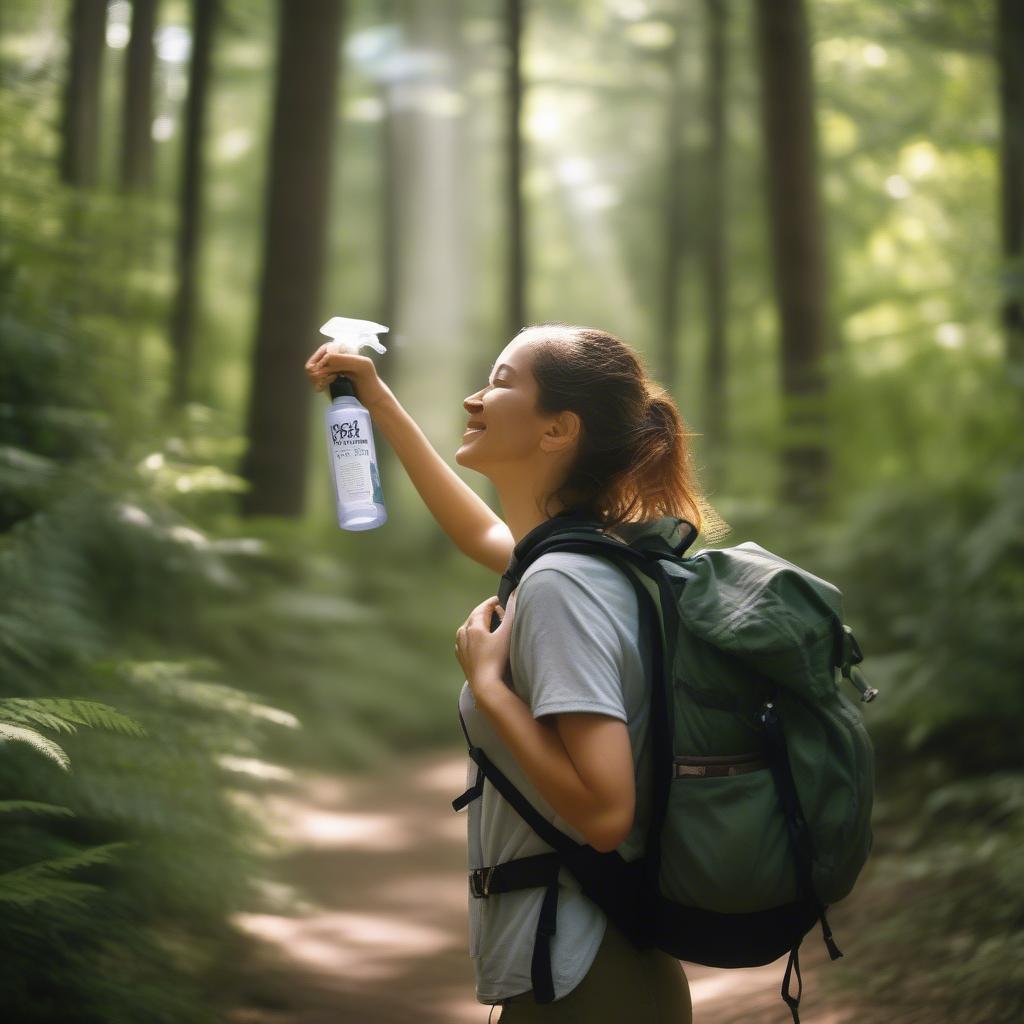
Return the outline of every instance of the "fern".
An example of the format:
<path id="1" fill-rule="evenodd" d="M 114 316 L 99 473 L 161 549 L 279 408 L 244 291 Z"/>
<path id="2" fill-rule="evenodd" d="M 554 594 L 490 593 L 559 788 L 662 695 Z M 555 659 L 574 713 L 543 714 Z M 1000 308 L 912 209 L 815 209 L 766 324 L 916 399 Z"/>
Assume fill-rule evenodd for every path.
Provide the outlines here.
<path id="1" fill-rule="evenodd" d="M 57 464 L 48 457 L 6 444 L 0 444 L 0 488 L 9 493 L 36 498 L 48 486 L 52 484 L 57 472 Z"/>
<path id="2" fill-rule="evenodd" d="M 193 659 L 189 661 L 123 660 L 114 664 L 106 663 L 102 667 L 135 686 L 144 686 L 148 692 L 172 699 L 175 706 L 181 707 L 189 705 L 235 717 L 245 715 L 267 720 L 289 728 L 298 728 L 301 724 L 295 716 L 284 710 L 261 703 L 246 691 L 225 684 L 193 678 L 195 674 L 212 671 L 216 667 L 204 659 Z"/>
<path id="3" fill-rule="evenodd" d="M 0 698 L 0 720 L 21 724 L 32 723 L 49 727 L 59 731 L 76 732 L 76 725 L 88 726 L 135 736 L 148 736 L 144 727 L 133 719 L 100 702 L 70 698 Z"/>
<path id="4" fill-rule="evenodd" d="M 145 728 L 131 718 L 100 702 L 70 698 L 0 698 L 0 740 L 25 743 L 52 760 L 66 771 L 70 771 L 70 758 L 58 744 L 38 732 L 27 723 L 49 727 L 56 731 L 74 733 L 77 725 L 105 728 L 111 731 L 137 736 L 147 736 Z"/>
<path id="5" fill-rule="evenodd" d="M 25 906 L 43 901 L 65 900 L 82 905 L 85 897 L 98 894 L 104 891 L 100 886 L 52 877 L 67 873 L 82 867 L 108 863 L 113 860 L 116 851 L 135 844 L 123 842 L 116 842 L 88 848 L 70 855 L 38 862 L 0 874 L 0 904 Z"/>
<path id="6" fill-rule="evenodd" d="M 74 817 L 74 813 L 70 808 L 42 802 L 27 800 L 5 800 L 0 802 L 0 814 L 22 812 L 22 811 L 48 815 Z"/>
<path id="7" fill-rule="evenodd" d="M 56 878 L 43 877 L 26 880 L 18 879 L 11 882 L 7 882 L 7 875 L 0 875 L 0 906 L 30 906 L 34 904 L 65 902 L 83 909 L 87 904 L 87 897 L 93 897 L 104 891 L 102 887 L 91 884 Z"/>
<path id="8" fill-rule="evenodd" d="M 25 743 L 52 760 L 66 771 L 70 771 L 70 759 L 64 750 L 56 743 L 32 729 L 11 724 L 7 722 L 0 722 L 0 740 Z"/>

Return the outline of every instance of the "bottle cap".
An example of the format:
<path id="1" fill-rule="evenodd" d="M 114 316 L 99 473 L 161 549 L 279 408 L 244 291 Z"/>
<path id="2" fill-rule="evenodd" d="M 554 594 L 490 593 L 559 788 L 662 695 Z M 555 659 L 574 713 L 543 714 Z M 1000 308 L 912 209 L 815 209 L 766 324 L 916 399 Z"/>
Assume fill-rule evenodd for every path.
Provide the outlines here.
<path id="1" fill-rule="evenodd" d="M 345 396 L 352 396 L 357 398 L 351 379 L 340 373 L 329 385 L 331 400 Z"/>
<path id="2" fill-rule="evenodd" d="M 387 351 L 375 335 L 381 333 L 388 333 L 389 327 L 370 321 L 339 317 L 333 317 L 320 328 L 321 333 L 333 339 L 328 345 L 328 350 L 334 354 L 344 353 L 357 354 L 362 347 L 369 347 L 380 354 Z"/>

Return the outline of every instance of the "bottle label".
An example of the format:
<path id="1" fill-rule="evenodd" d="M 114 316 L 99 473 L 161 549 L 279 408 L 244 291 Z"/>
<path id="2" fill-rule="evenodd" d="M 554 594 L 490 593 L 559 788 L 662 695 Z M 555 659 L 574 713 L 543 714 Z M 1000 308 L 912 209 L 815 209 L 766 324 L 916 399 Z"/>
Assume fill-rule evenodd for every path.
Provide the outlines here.
<path id="1" fill-rule="evenodd" d="M 373 501 L 374 488 L 371 473 L 372 462 L 369 439 L 360 435 L 360 424 L 358 419 L 330 424 L 331 446 L 339 503 L 346 504 L 354 502 L 369 503 Z"/>

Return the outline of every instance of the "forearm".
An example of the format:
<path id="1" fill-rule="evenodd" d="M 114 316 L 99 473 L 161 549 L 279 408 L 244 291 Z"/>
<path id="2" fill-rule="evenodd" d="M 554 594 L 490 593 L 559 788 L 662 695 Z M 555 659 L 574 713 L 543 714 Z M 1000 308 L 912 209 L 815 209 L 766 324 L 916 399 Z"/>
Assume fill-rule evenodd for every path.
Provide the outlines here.
<path id="1" fill-rule="evenodd" d="M 611 849 L 616 845 L 605 838 L 611 834 L 613 824 L 609 812 L 585 785 L 560 738 L 557 731 L 534 718 L 528 705 L 500 679 L 475 688 L 477 704 L 526 776 L 555 812 L 581 834 L 596 849 Z"/>
<path id="2" fill-rule="evenodd" d="M 392 393 L 387 398 L 375 403 L 369 410 L 375 426 L 380 428 L 398 456 L 426 506 L 444 530 L 464 553 L 480 561 L 480 552 L 475 549 L 490 528 L 503 522 L 490 508 L 455 472 L 436 451 L 417 424 Z"/>

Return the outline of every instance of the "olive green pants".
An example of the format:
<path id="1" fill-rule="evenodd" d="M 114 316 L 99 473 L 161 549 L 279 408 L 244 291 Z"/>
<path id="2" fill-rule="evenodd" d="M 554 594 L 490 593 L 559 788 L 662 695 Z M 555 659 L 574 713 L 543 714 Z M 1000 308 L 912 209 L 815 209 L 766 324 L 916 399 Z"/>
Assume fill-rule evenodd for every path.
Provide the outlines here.
<path id="1" fill-rule="evenodd" d="M 504 1000 L 499 1024 L 529 1024 L 547 1022 L 568 1024 L 689 1024 L 693 1021 L 688 983 L 680 961 L 657 949 L 640 951 L 609 921 L 595 960 L 581 982 L 564 998 L 545 1004 L 534 1003 L 532 991 Z"/>

